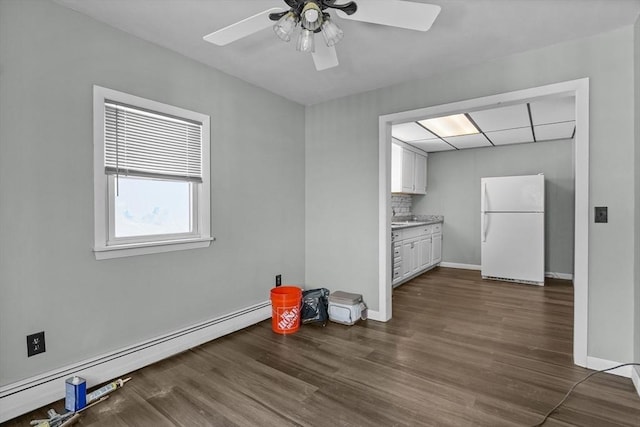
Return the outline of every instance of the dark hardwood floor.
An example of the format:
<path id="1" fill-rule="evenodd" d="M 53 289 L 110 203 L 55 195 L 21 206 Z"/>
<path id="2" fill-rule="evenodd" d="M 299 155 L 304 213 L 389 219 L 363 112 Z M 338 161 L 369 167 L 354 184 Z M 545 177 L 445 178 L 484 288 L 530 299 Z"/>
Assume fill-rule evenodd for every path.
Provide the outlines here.
<path id="1" fill-rule="evenodd" d="M 206 344 L 130 374 L 133 379 L 104 402 L 86 411 L 77 425 L 86 426 L 274 426 L 297 425 L 320 426 L 472 426 L 529 426 L 534 424 L 563 397 L 572 384 L 592 372 L 572 365 L 572 330 L 573 300 L 571 283 L 552 279 L 543 287 L 480 280 L 479 272 L 439 268 L 398 287 L 393 294 L 393 319 L 386 324 L 367 320 L 351 327 L 330 323 L 326 327 L 304 326 L 295 335 L 283 336 L 272 333 L 269 320 Z M 640 399 L 629 379 L 601 373 L 580 386 L 545 425 L 550 426 L 640 426 Z M 30 419 L 43 417 L 51 405 L 7 423 L 11 426 L 28 425 Z M 62 412 L 62 401 L 52 406 Z"/>

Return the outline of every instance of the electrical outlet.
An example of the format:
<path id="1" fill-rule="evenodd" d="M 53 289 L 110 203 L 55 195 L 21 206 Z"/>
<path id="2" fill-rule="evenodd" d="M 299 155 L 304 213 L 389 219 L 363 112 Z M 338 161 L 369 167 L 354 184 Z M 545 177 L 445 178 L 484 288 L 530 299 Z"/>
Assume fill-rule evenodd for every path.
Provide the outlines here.
<path id="1" fill-rule="evenodd" d="M 45 335 L 44 331 L 26 336 L 27 342 L 27 352 L 29 357 L 42 353 L 46 352 L 45 341 Z"/>
<path id="2" fill-rule="evenodd" d="M 280 273 L 279 275 L 276 275 L 275 280 L 275 285 L 276 287 L 281 286 L 282 282 Z"/>
<path id="3" fill-rule="evenodd" d="M 595 207 L 594 209 L 595 219 L 594 223 L 607 223 L 608 221 L 608 208 L 606 207 Z"/>

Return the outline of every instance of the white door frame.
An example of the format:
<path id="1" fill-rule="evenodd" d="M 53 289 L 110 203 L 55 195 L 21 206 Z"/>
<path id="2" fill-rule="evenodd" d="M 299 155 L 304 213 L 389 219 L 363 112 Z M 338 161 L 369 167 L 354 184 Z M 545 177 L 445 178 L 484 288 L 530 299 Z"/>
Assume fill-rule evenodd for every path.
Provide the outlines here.
<path id="1" fill-rule="evenodd" d="M 587 367 L 588 307 L 588 255 L 589 233 L 589 78 L 575 80 L 440 105 L 379 116 L 379 311 L 370 313 L 373 320 L 388 321 L 392 316 L 391 289 L 391 241 L 390 237 L 391 213 L 391 125 L 433 117 L 473 111 L 493 106 L 504 106 L 526 102 L 546 97 L 569 95 L 575 95 L 576 127 L 574 149 L 575 172 L 574 176 L 575 192 L 574 273 L 574 337 L 573 342 L 574 364 Z"/>

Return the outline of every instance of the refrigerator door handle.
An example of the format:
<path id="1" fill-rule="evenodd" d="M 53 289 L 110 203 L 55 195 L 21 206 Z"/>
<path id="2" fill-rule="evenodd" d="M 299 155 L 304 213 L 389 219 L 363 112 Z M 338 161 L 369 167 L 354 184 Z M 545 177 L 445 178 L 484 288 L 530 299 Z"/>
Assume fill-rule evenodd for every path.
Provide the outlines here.
<path id="1" fill-rule="evenodd" d="M 482 232 L 483 230 L 482 238 L 482 242 L 486 242 L 487 227 L 488 223 L 487 218 L 487 213 L 483 211 L 482 220 Z"/>
<path id="2" fill-rule="evenodd" d="M 483 182 L 483 187 L 482 204 L 481 209 L 484 214 L 486 212 L 487 196 L 487 183 L 485 182 Z"/>
<path id="3" fill-rule="evenodd" d="M 487 186 L 486 182 L 483 182 L 482 207 L 481 205 L 482 219 L 482 242 L 486 242 L 487 222 L 486 202 L 487 200 Z"/>

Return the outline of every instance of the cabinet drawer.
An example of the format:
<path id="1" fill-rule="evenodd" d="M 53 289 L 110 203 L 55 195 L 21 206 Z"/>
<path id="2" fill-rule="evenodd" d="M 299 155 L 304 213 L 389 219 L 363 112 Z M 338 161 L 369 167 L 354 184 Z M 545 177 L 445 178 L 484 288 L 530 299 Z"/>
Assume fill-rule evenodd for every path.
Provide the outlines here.
<path id="1" fill-rule="evenodd" d="M 402 240 L 406 240 L 415 238 L 423 234 L 423 231 L 424 227 L 422 226 L 416 226 L 418 227 L 414 227 L 408 228 L 403 230 Z"/>
<path id="2" fill-rule="evenodd" d="M 400 267 L 396 267 L 398 268 L 394 268 L 393 273 L 393 280 L 399 279 L 401 274 Z"/>
<path id="3" fill-rule="evenodd" d="M 432 234 L 433 230 L 433 225 L 428 225 L 420 227 L 421 233 L 422 235 L 431 234 Z"/>
<path id="4" fill-rule="evenodd" d="M 442 231 L 442 224 L 440 223 L 436 224 L 434 224 L 432 225 L 432 229 L 433 233 L 441 233 Z"/>
<path id="5" fill-rule="evenodd" d="M 401 240 L 400 235 L 401 237 L 401 235 L 400 231 L 392 231 L 392 236 L 391 241 L 394 242 Z"/>
<path id="6" fill-rule="evenodd" d="M 393 258 L 400 257 L 401 249 L 401 245 L 399 244 L 395 245 L 394 244 L 393 253 Z"/>

